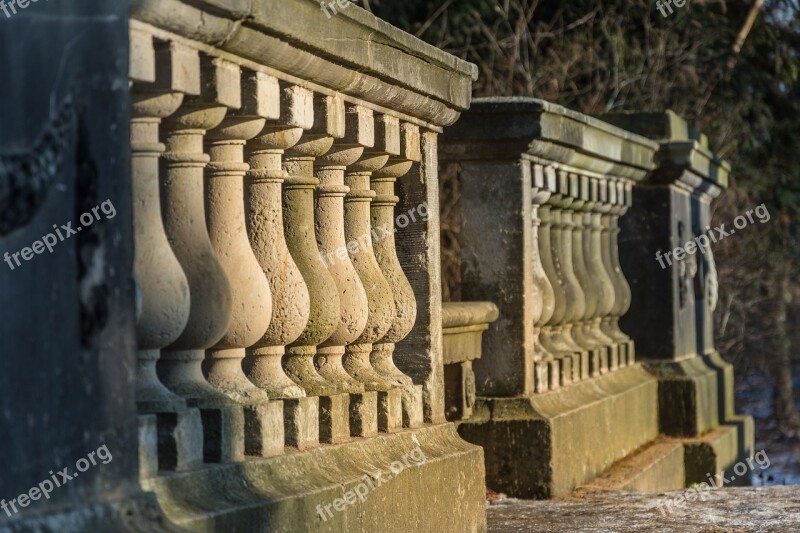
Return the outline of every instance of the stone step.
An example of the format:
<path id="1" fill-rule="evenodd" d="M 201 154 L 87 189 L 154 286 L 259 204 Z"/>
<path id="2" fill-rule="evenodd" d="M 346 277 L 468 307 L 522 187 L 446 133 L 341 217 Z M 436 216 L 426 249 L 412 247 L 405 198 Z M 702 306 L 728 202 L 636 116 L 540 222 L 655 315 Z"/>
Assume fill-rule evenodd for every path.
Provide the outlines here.
<path id="1" fill-rule="evenodd" d="M 681 440 L 664 437 L 660 438 L 618 462 L 592 481 L 575 489 L 576 495 L 584 495 L 590 493 L 612 491 L 620 491 L 643 492 L 649 493 L 680 489 L 685 487 L 685 454 L 684 445 Z"/>

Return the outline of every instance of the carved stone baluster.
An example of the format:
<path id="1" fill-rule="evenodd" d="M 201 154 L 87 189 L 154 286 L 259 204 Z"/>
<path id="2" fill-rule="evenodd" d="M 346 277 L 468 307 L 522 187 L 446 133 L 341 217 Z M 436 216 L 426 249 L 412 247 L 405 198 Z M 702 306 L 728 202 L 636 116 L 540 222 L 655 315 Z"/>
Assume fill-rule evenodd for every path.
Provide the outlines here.
<path id="1" fill-rule="evenodd" d="M 398 259 L 395 238 L 395 208 L 399 200 L 395 193 L 395 183 L 397 179 L 407 174 L 413 163 L 421 160 L 419 127 L 405 122 L 401 126 L 401 156 L 390 156 L 389 163 L 372 175 L 371 185 L 376 194 L 371 206 L 371 223 L 373 232 L 376 236 L 373 245 L 378 263 L 384 276 L 390 284 L 396 312 L 394 321 L 386 335 L 374 344 L 370 358 L 373 368 L 396 387 L 402 389 L 403 420 L 406 427 L 417 426 L 422 423 L 422 385 L 415 385 L 411 378 L 402 373 L 394 364 L 395 343 L 400 342 L 412 331 L 416 318 L 416 297 Z M 405 227 L 411 222 L 410 217 L 422 216 L 416 210 L 398 215 L 396 224 L 400 227 Z"/>
<path id="2" fill-rule="evenodd" d="M 181 336 L 164 351 L 158 369 L 160 376 L 167 386 L 201 409 L 204 429 L 204 455 L 207 461 L 233 461 L 242 459 L 244 454 L 244 414 L 242 409 L 208 383 L 201 369 L 206 350 L 217 344 L 229 328 L 231 320 L 231 288 L 224 270 L 217 259 L 208 235 L 205 212 L 204 170 L 210 157 L 203 153 L 203 138 L 207 130 L 215 128 L 225 117 L 229 106 L 238 105 L 238 87 L 234 94 L 227 82 L 232 73 L 231 66 L 209 58 L 203 58 L 201 96 L 188 101 L 165 123 L 167 151 L 162 158 L 165 169 L 162 185 L 165 227 L 173 249 L 188 277 L 191 299 L 191 309 L 188 323 Z"/>
<path id="3" fill-rule="evenodd" d="M 134 268 L 140 302 L 136 328 L 137 349 L 136 398 L 139 414 L 155 414 L 158 431 L 158 457 L 145 457 L 143 463 L 152 463 L 155 468 L 185 470 L 202 463 L 202 428 L 198 410 L 187 408 L 186 401 L 168 390 L 157 377 L 156 366 L 162 349 L 177 339 L 188 321 L 190 308 L 189 284 L 186 277 L 168 242 L 162 220 L 159 185 L 159 158 L 166 148 L 159 140 L 159 128 L 162 120 L 176 111 L 183 102 L 184 93 L 169 89 L 191 90 L 191 83 L 156 77 L 156 59 L 151 36 L 132 31 L 132 39 L 138 43 L 139 59 L 151 75 L 148 80 L 155 83 L 135 84 L 132 92 L 131 151 L 133 208 Z M 171 61 L 170 54 L 161 54 L 159 61 Z"/>
<path id="4" fill-rule="evenodd" d="M 539 211 L 551 195 L 555 185 L 554 181 L 549 179 L 542 166 L 535 163 L 533 167 L 532 184 L 532 205 L 531 214 L 532 230 L 531 234 L 532 262 L 532 270 L 534 287 L 538 294 L 534 299 L 538 304 L 533 311 L 534 325 L 534 384 L 536 393 L 543 393 L 550 389 L 558 387 L 558 379 L 551 386 L 549 376 L 552 372 L 558 375 L 557 367 L 553 372 L 552 367 L 558 365 L 554 355 L 541 340 L 541 330 L 549 322 L 553 315 L 555 303 L 555 295 L 553 286 L 548 278 L 543 265 L 539 237 L 540 229 L 542 224 Z"/>
<path id="5" fill-rule="evenodd" d="M 299 338 L 289 346 L 285 367 L 287 374 L 304 389 L 309 396 L 319 397 L 319 439 L 324 442 L 339 442 L 350 437 L 348 424 L 349 396 L 338 387 L 321 376 L 314 365 L 317 347 L 333 335 L 339 326 L 341 311 L 339 292 L 334 278 L 328 270 L 318 248 L 315 232 L 314 192 L 320 181 L 314 177 L 314 160 L 330 151 L 335 139 L 344 136 L 344 103 L 340 98 L 316 95 L 314 102 L 314 125 L 295 146 L 285 152 L 283 167 L 288 175 L 284 184 L 283 207 L 285 215 L 284 228 L 288 248 L 301 272 L 309 291 L 311 305 L 309 322 Z"/>
<path id="6" fill-rule="evenodd" d="M 588 333 L 587 317 L 596 311 L 598 294 L 595 289 L 589 267 L 587 258 L 584 254 L 584 233 L 589 230 L 585 225 L 585 215 L 593 206 L 590 195 L 590 182 L 588 176 L 570 174 L 570 184 L 574 187 L 573 196 L 579 199 L 570 206 L 575 208 L 572 218 L 573 223 L 572 248 L 573 269 L 582 291 L 584 304 L 582 313 L 577 313 L 572 328 L 572 336 L 583 350 L 580 369 L 580 379 L 587 379 L 590 375 L 590 368 L 598 368 L 601 353 L 604 349 L 596 339 Z"/>
<path id="7" fill-rule="evenodd" d="M 629 310 L 631 303 L 631 288 L 620 266 L 618 240 L 620 231 L 619 218 L 625 214 L 631 205 L 632 184 L 626 180 L 619 180 L 614 181 L 617 201 L 610 213 L 610 263 L 617 280 L 618 296 L 615 300 L 615 304 L 609 318 L 609 330 L 613 333 L 612 337 L 620 343 L 619 366 L 626 366 L 634 363 L 634 344 L 630 337 L 622 331 L 619 325 L 619 319 Z"/>
<path id="8" fill-rule="evenodd" d="M 245 80 L 246 93 L 257 97 L 250 107 L 246 98 L 243 111 L 255 115 L 277 116 L 281 125 L 268 124 L 259 135 L 247 143 L 246 149 L 250 168 L 245 183 L 245 202 L 247 210 L 247 228 L 252 249 L 268 280 L 272 296 L 272 315 L 269 327 L 261 340 L 248 350 L 243 366 L 249 379 L 268 394 L 271 399 L 297 399 L 305 397 L 307 393 L 285 374 L 282 363 L 286 345 L 295 341 L 304 330 L 308 322 L 310 310 L 310 296 L 303 277 L 289 251 L 284 234 L 284 220 L 282 202 L 282 186 L 286 174 L 281 165 L 282 154 L 298 142 L 304 130 L 313 126 L 313 96 L 308 90 L 290 86 L 282 92 L 277 79 L 261 73 L 254 73 Z"/>
<path id="9" fill-rule="evenodd" d="M 244 192 L 244 177 L 250 166 L 243 162 L 245 142 L 262 132 L 266 119 L 256 115 L 229 115 L 221 124 L 206 135 L 206 147 L 211 160 L 206 169 L 206 202 L 209 235 L 218 259 L 226 273 L 232 289 L 232 320 L 228 330 L 221 340 L 209 350 L 203 366 L 208 381 L 218 390 L 236 402 L 245 406 L 245 450 L 248 455 L 266 456 L 281 453 L 284 446 L 283 423 L 283 405 L 279 402 L 270 403 L 267 393 L 250 382 L 244 374 L 242 364 L 246 349 L 260 340 L 267 329 L 272 315 L 272 298 L 268 281 L 251 248 L 246 227 Z M 232 84 L 239 79 L 233 78 L 227 81 Z M 252 99 L 256 95 L 248 94 L 246 98 Z"/>
<path id="10" fill-rule="evenodd" d="M 320 181 L 317 194 L 316 221 L 316 232 L 319 248 L 324 261 L 336 284 L 341 304 L 339 324 L 335 332 L 318 348 L 317 367 L 320 373 L 341 392 L 357 394 L 365 391 L 364 385 L 346 372 L 342 362 L 346 346 L 358 338 L 366 326 L 368 315 L 367 295 L 349 256 L 344 227 L 344 198 L 350 189 L 344 185 L 344 174 L 347 166 L 357 161 L 366 147 L 374 145 L 374 123 L 371 110 L 363 108 L 350 108 L 346 114 L 344 140 L 336 143 L 328 153 L 315 160 L 315 175 Z"/>
<path id="11" fill-rule="evenodd" d="M 366 327 L 360 336 L 346 348 L 344 365 L 349 374 L 365 385 L 366 393 L 354 399 L 351 420 L 353 434 L 362 436 L 372 434 L 379 425 L 386 427 L 389 419 L 395 420 L 401 417 L 401 398 L 398 391 L 393 391 L 392 383 L 377 373 L 371 365 L 370 356 L 374 343 L 383 338 L 392 326 L 396 311 L 391 287 L 382 273 L 373 248 L 373 229 L 371 225 L 371 203 L 376 194 L 369 186 L 372 173 L 384 167 L 388 162 L 390 155 L 400 155 L 399 121 L 395 118 L 382 115 L 375 119 L 375 147 L 366 151 L 359 160 L 348 167 L 344 182 L 351 189 L 345 198 L 345 232 L 348 243 L 359 243 L 348 252 L 366 292 L 369 312 Z M 358 112 L 358 106 L 352 106 L 349 112 Z M 380 402 L 381 421 L 377 419 Z"/>
<path id="12" fill-rule="evenodd" d="M 602 348 L 598 359 L 592 359 L 591 376 L 595 377 L 605 373 L 608 368 L 609 352 L 615 347 L 615 341 L 603 332 L 600 326 L 603 317 L 610 313 L 614 303 L 614 286 L 610 276 L 603 263 L 601 235 L 602 231 L 601 216 L 611 207 L 605 202 L 607 195 L 607 189 L 601 186 L 602 181 L 596 178 L 591 178 L 590 196 L 592 201 L 591 211 L 585 213 L 584 252 L 588 273 L 596 296 L 593 309 L 587 315 L 587 335 L 595 339 Z"/>
<path id="13" fill-rule="evenodd" d="M 552 222 L 550 243 L 552 248 L 552 257 L 555 274 L 563 291 L 561 306 L 557 304 L 552 334 L 560 348 L 558 355 L 562 360 L 562 382 L 569 385 L 579 374 L 581 348 L 571 336 L 571 323 L 579 307 L 583 307 L 581 289 L 573 271 L 572 258 L 572 211 L 566 208 L 572 204 L 574 199 L 569 194 L 569 181 L 566 172 L 559 171 L 557 177 L 557 194 L 552 195 L 548 201 L 552 208 L 550 218 Z"/>
<path id="14" fill-rule="evenodd" d="M 614 329 L 612 315 L 614 311 L 620 304 L 624 290 L 621 286 L 612 261 L 613 219 L 617 215 L 613 212 L 618 210 L 617 188 L 615 182 L 611 179 L 605 179 L 605 186 L 607 195 L 606 202 L 608 208 L 601 217 L 602 230 L 601 239 L 602 248 L 601 252 L 603 265 L 611 280 L 614 288 L 613 303 L 603 316 L 601 322 L 601 328 L 604 333 L 614 340 L 614 347 L 609 352 L 608 372 L 618 370 L 620 359 L 626 357 L 625 349 L 620 342 L 619 336 Z"/>

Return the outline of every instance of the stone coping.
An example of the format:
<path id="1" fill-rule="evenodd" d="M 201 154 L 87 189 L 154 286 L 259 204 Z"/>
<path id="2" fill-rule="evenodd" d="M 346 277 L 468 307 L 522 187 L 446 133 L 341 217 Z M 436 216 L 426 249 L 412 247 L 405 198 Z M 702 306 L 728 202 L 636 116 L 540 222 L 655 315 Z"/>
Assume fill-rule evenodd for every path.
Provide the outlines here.
<path id="1" fill-rule="evenodd" d="M 491 159 L 498 160 L 525 157 L 560 166 L 567 170 L 584 172 L 590 175 L 622 177 L 640 181 L 654 168 L 654 158 L 659 146 L 657 142 L 592 117 L 543 100 L 521 97 L 476 98 L 471 107 L 455 125 L 446 130 L 442 140 L 442 159 Z"/>
<path id="2" fill-rule="evenodd" d="M 442 51 L 390 25 L 353 4 L 328 19 L 316 0 L 264 0 L 256 2 L 249 0 L 131 0 L 131 18 L 194 41 L 215 47 L 293 77 L 421 119 L 437 127 L 449 126 L 471 103 L 471 84 L 477 77 L 477 67 Z"/>
<path id="3" fill-rule="evenodd" d="M 455 328 L 478 325 L 482 325 L 494 322 L 499 317 L 499 309 L 493 302 L 444 302 L 442 305 L 442 320 L 444 329 Z"/>
<path id="4" fill-rule="evenodd" d="M 623 128 L 657 141 L 661 143 L 661 147 L 656 157 L 658 171 L 648 178 L 647 182 L 660 183 L 681 182 L 700 192 L 708 191 L 713 196 L 719 195 L 719 189 L 727 188 L 731 166 L 729 162 L 719 157 L 709 149 L 707 136 L 696 130 L 682 117 L 670 109 L 663 112 L 639 113 L 635 112 L 601 115 L 602 119 Z"/>

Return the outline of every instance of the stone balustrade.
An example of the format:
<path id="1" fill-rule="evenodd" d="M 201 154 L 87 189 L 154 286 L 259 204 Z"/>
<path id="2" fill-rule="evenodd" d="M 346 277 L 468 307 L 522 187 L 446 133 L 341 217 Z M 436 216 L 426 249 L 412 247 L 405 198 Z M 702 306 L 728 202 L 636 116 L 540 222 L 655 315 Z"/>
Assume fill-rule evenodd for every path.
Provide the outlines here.
<path id="1" fill-rule="evenodd" d="M 441 160 L 461 164 L 463 298 L 493 300 L 501 307 L 501 319 L 486 335 L 485 356 L 476 366 L 479 396 L 508 396 L 543 393 L 632 365 L 635 359 L 634 342 L 619 328 L 619 320 L 631 305 L 631 290 L 619 263 L 619 219 L 629 210 L 633 184 L 645 176 L 657 147 L 654 142 L 536 99 L 478 99 L 464 118 L 446 131 Z"/>
<path id="2" fill-rule="evenodd" d="M 163 482 L 156 473 L 165 470 L 195 471 L 201 463 L 245 463 L 259 457 L 281 459 L 287 448 L 306 453 L 321 446 L 445 425 L 444 380 L 438 271 L 437 136 L 469 103 L 474 67 L 412 39 L 357 8 L 330 22 L 312 1 L 298 0 L 250 4 L 170 1 L 132 3 L 130 76 L 134 111 L 132 126 L 136 276 L 143 304 L 138 325 L 139 361 L 137 400 L 142 418 L 142 475 L 156 492 Z M 335 37 L 363 41 L 365 48 L 333 43 Z"/>
<path id="3" fill-rule="evenodd" d="M 483 335 L 482 358 L 472 361 L 478 394 L 471 415 L 459 425 L 459 433 L 467 440 L 485 447 L 488 487 L 520 497 L 545 497 L 570 493 L 578 483 L 589 480 L 632 451 L 645 445 L 657 436 L 657 383 L 636 360 L 635 342 L 619 324 L 631 305 L 631 288 L 619 262 L 620 220 L 632 206 L 633 188 L 651 172 L 659 145 L 652 140 L 559 106 L 531 98 L 478 98 L 457 123 L 445 130 L 440 156 L 443 165 L 457 165 L 462 223 L 460 238 L 462 275 L 461 298 L 496 302 L 500 315 Z"/>

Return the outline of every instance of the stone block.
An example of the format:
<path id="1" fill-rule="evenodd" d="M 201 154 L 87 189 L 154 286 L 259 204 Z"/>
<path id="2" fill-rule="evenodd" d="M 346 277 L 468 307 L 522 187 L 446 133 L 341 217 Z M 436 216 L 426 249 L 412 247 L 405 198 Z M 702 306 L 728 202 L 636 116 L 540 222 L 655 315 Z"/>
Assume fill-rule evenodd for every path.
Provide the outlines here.
<path id="1" fill-rule="evenodd" d="M 284 453 L 285 439 L 284 416 L 284 406 L 281 400 L 244 407 L 245 421 L 245 452 L 247 456 L 268 457 Z"/>
<path id="2" fill-rule="evenodd" d="M 302 451 L 317 446 L 319 442 L 319 397 L 306 397 L 305 398 L 289 399 L 283 400 L 284 408 L 284 421 L 285 441 L 286 445 Z"/>
<path id="3" fill-rule="evenodd" d="M 203 446 L 203 458 L 205 463 L 234 462 L 243 460 L 245 453 L 245 423 L 244 408 L 238 405 L 215 406 L 208 406 L 200 407 L 200 417 L 202 422 Z"/>
<path id="4" fill-rule="evenodd" d="M 355 437 L 369 437 L 377 435 L 378 431 L 378 403 L 377 392 L 373 391 L 357 394 L 352 394 L 350 402 L 350 427 L 351 435 Z"/>
<path id="5" fill-rule="evenodd" d="M 204 459 L 204 429 L 200 411 L 191 408 L 184 411 L 173 413 L 160 413 L 156 415 L 158 434 L 158 470 L 174 470 L 179 471 L 190 470 L 201 465 Z"/>
<path id="6" fill-rule="evenodd" d="M 349 424 L 350 394 L 340 394 L 336 395 L 319 397 L 319 443 L 336 444 L 349 441 L 351 436 Z"/>
<path id="7" fill-rule="evenodd" d="M 416 428 L 421 427 L 424 423 L 424 416 L 423 389 L 422 385 L 414 385 L 412 390 L 402 389 L 402 406 L 403 428 Z"/>
<path id="8" fill-rule="evenodd" d="M 380 432 L 391 433 L 396 432 L 401 430 L 403 426 L 402 407 L 402 394 L 400 388 L 387 391 L 377 391 L 377 408 L 378 428 Z"/>
<path id="9" fill-rule="evenodd" d="M 446 408 L 445 413 L 447 420 L 451 421 L 467 419 L 471 416 L 476 396 L 475 387 L 475 378 L 472 369 L 472 361 L 463 361 L 463 362 L 444 365 L 444 372 Z"/>

